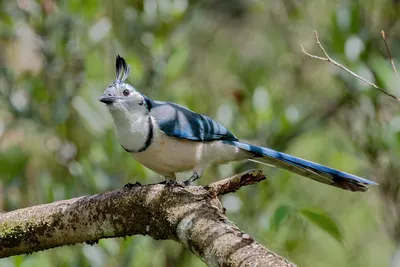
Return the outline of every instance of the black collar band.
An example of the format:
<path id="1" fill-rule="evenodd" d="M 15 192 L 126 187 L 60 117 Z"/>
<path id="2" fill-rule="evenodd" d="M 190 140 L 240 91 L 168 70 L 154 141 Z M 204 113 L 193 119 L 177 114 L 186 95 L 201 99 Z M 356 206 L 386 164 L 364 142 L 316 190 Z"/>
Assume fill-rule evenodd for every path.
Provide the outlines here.
<path id="1" fill-rule="evenodd" d="M 126 151 L 130 153 L 137 153 L 145 151 L 152 143 L 154 136 L 154 128 L 151 117 L 149 114 L 148 117 L 149 130 L 145 143 L 140 149 L 136 151 L 137 150 L 130 150 L 121 145 L 124 149 Z"/>

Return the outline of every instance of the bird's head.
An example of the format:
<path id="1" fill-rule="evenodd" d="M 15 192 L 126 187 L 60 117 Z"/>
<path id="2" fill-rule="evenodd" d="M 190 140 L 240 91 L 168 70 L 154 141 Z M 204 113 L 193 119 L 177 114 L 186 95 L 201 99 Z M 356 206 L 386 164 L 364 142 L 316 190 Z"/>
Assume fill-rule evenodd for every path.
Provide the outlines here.
<path id="1" fill-rule="evenodd" d="M 132 86 L 125 82 L 128 77 L 130 73 L 130 67 L 123 58 L 118 55 L 116 58 L 116 78 L 114 82 L 108 86 L 104 92 L 104 94 L 100 96 L 99 101 L 104 102 L 111 111 L 122 110 L 120 111 L 138 112 L 142 111 L 144 112 L 148 109 L 147 105 L 147 101 L 146 97 L 139 92 Z"/>

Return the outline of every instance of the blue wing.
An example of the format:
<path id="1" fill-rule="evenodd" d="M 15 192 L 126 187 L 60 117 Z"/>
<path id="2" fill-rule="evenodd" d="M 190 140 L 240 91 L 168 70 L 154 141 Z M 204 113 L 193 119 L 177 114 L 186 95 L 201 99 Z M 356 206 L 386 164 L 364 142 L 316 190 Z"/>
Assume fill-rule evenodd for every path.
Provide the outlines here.
<path id="1" fill-rule="evenodd" d="M 169 136 L 181 139 L 185 139 L 195 141 L 204 141 L 225 140 L 234 141 L 239 140 L 222 125 L 208 117 L 194 112 L 182 106 L 173 103 L 147 100 L 150 110 L 150 115 L 155 119 L 160 130 Z"/>

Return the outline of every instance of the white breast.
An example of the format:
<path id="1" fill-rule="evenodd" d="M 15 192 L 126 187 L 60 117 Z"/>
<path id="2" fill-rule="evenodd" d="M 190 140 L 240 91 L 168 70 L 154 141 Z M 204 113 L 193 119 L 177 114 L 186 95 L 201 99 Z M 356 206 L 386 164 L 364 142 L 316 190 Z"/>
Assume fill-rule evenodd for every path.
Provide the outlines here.
<path id="1" fill-rule="evenodd" d="M 114 120 L 116 134 L 119 142 L 125 149 L 132 151 L 137 151 L 142 148 L 145 144 L 149 134 L 149 115 L 141 113 L 129 112 L 123 109 L 118 110 L 111 110 L 111 114 Z"/>

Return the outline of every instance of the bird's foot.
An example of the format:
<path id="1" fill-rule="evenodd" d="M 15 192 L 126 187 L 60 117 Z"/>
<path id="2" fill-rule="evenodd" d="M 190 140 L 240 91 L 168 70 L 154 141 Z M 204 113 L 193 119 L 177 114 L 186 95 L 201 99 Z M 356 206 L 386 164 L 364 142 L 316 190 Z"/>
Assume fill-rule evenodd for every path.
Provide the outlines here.
<path id="1" fill-rule="evenodd" d="M 192 176 L 187 180 L 182 183 L 186 186 L 187 186 L 191 185 L 193 182 L 200 178 L 200 177 L 195 171 Z"/>
<path id="2" fill-rule="evenodd" d="M 184 187 L 185 185 L 185 184 L 179 181 L 170 179 L 167 178 L 166 180 L 159 183 L 160 184 L 165 184 L 165 186 L 174 187 Z"/>
<path id="3" fill-rule="evenodd" d="M 133 183 L 135 184 L 129 183 L 125 184 L 123 188 L 124 189 L 131 189 L 138 186 L 141 186 L 141 183 L 137 182 Z"/>

